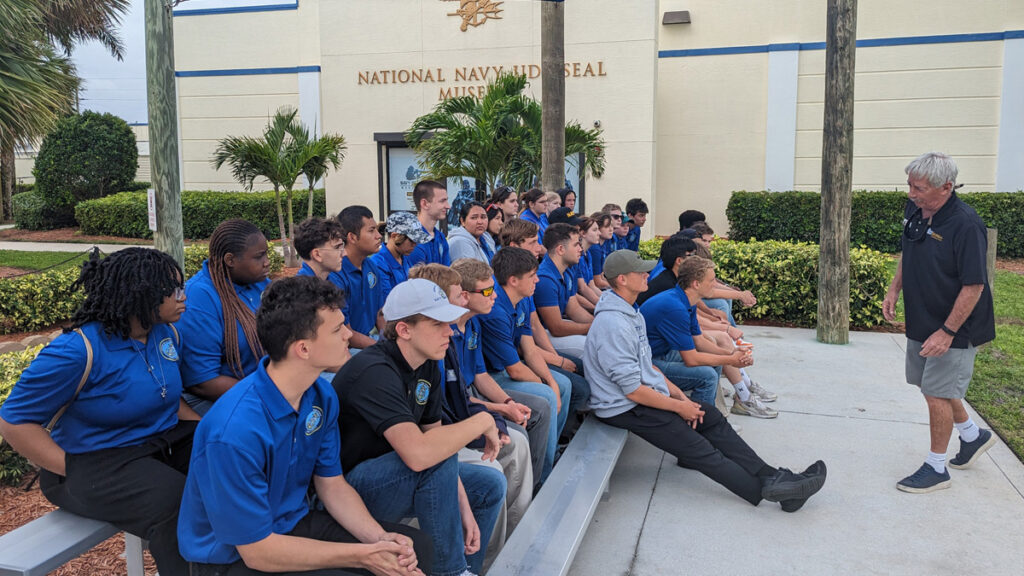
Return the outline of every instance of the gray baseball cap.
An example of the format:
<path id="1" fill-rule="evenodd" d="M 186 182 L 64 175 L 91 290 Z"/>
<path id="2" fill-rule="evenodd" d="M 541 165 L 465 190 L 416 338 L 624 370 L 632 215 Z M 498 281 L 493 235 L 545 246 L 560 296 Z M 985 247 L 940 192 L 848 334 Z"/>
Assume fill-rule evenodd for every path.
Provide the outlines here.
<path id="1" fill-rule="evenodd" d="M 389 322 L 420 314 L 441 322 L 453 322 L 466 313 L 467 309 L 450 304 L 447 294 L 434 282 L 421 278 L 415 278 L 400 283 L 394 287 L 388 296 L 382 310 L 385 321 Z"/>
<path id="2" fill-rule="evenodd" d="M 395 212 L 388 216 L 385 229 L 388 234 L 395 233 L 404 235 L 418 244 L 429 243 L 432 239 L 432 235 L 425 231 L 415 215 L 409 212 L 400 211 Z"/>
<path id="3" fill-rule="evenodd" d="M 622 249 L 611 253 L 605 260 L 604 265 L 603 272 L 607 280 L 613 282 L 615 278 L 621 275 L 636 272 L 650 272 L 655 266 L 657 262 L 653 260 L 643 260 L 637 252 L 626 249 Z"/>

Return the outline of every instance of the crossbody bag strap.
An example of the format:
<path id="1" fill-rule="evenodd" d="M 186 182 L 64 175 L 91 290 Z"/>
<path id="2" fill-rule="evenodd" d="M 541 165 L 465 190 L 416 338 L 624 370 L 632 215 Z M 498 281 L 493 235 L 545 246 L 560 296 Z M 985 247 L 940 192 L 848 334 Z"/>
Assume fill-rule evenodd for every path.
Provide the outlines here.
<path id="1" fill-rule="evenodd" d="M 168 324 L 168 326 L 171 330 L 173 332 L 175 341 L 175 345 L 178 346 L 180 345 L 180 335 L 177 329 L 176 328 L 173 324 Z"/>
<path id="2" fill-rule="evenodd" d="M 90 373 L 93 361 L 93 350 L 90 341 L 79 327 L 73 330 L 81 336 L 85 345 L 87 360 L 85 368 L 77 387 L 71 400 L 60 408 L 44 429 L 50 434 L 59 420 L 70 406 L 75 400 L 84 387 Z"/>

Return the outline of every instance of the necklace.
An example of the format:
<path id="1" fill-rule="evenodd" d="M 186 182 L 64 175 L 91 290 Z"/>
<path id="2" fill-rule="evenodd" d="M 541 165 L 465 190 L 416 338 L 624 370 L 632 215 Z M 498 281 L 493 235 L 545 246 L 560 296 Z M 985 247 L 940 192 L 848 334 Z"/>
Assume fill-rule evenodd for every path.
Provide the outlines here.
<path id="1" fill-rule="evenodd" d="M 148 360 L 147 355 L 143 354 L 142 350 L 136 347 L 133 340 L 132 347 L 144 362 L 151 377 L 153 378 L 154 382 L 160 386 L 160 394 L 162 399 L 165 399 L 167 395 L 167 387 L 166 380 L 161 363 L 158 359 L 158 364 L 160 368 L 161 378 L 157 379 L 153 366 Z"/>

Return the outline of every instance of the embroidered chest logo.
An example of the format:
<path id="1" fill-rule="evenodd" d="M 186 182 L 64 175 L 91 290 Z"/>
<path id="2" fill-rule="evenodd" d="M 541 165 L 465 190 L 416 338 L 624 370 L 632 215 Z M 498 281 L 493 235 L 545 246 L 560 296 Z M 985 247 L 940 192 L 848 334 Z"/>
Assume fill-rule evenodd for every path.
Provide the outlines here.
<path id="1" fill-rule="evenodd" d="M 377 277 L 375 273 L 371 271 L 368 271 L 367 276 L 368 285 L 372 290 L 377 284 Z"/>
<path id="2" fill-rule="evenodd" d="M 321 408 L 314 405 L 312 409 L 305 419 L 305 432 L 306 436 L 310 436 L 322 427 L 323 419 L 323 412 Z"/>
<path id="3" fill-rule="evenodd" d="M 474 350 L 478 348 L 479 344 L 479 333 L 475 330 L 470 332 L 466 334 L 467 342 L 467 348 L 470 350 Z"/>
<path id="4" fill-rule="evenodd" d="M 516 325 L 517 327 L 521 327 L 525 325 L 526 318 L 525 311 L 520 311 L 517 318 Z"/>
<path id="5" fill-rule="evenodd" d="M 170 361 L 174 362 L 178 361 L 178 354 L 171 338 L 165 338 L 159 342 L 159 349 L 162 357 Z"/>
<path id="6" fill-rule="evenodd" d="M 425 405 L 429 397 L 431 385 L 428 381 L 420 379 L 417 383 L 415 390 L 415 399 L 418 405 Z"/>
<path id="7" fill-rule="evenodd" d="M 452 16 L 457 16 L 463 18 L 459 29 L 465 33 L 471 25 L 473 28 L 481 26 L 490 19 L 503 19 L 500 15 L 504 10 L 500 7 L 504 2 L 502 1 L 486 0 L 441 0 L 444 1 L 459 1 L 459 8 L 447 15 Z"/>

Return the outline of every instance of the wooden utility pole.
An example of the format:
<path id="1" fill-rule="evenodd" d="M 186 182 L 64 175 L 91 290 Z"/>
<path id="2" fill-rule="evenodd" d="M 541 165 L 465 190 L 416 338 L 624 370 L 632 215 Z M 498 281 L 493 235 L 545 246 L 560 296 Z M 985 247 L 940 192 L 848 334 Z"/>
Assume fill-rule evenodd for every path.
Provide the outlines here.
<path id="1" fill-rule="evenodd" d="M 152 185 L 155 191 L 157 226 L 154 236 L 154 247 L 171 255 L 180 265 L 184 266 L 184 252 L 177 130 L 176 91 L 174 69 L 172 3 L 165 0 L 145 0 L 145 24 L 147 79 L 148 120 Z"/>
<path id="2" fill-rule="evenodd" d="M 820 245 L 817 338 L 820 342 L 834 344 L 847 344 L 849 340 L 849 269 L 851 202 L 854 115 L 854 84 L 856 41 L 856 0 L 828 0 L 827 15 L 825 87 L 822 160 Z"/>
<path id="3" fill-rule="evenodd" d="M 564 4 L 562 0 L 543 0 L 541 18 L 542 68 L 542 167 L 541 184 L 544 191 L 553 192 L 564 187 L 565 177 L 565 96 L 564 51 Z"/>

